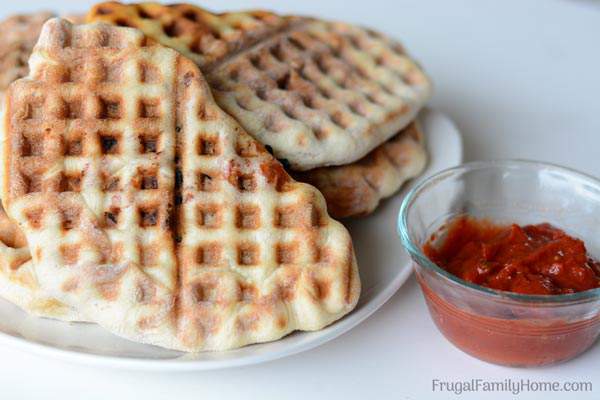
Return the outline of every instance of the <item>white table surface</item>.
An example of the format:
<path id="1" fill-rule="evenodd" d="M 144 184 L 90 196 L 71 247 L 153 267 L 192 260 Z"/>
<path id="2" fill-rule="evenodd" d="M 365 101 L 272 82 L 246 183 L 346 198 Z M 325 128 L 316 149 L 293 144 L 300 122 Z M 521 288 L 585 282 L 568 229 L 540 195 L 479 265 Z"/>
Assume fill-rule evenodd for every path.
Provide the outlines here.
<path id="1" fill-rule="evenodd" d="M 412 53 L 421 61 L 435 81 L 436 93 L 431 105 L 452 117 L 464 134 L 467 159 L 530 158 L 555 162 L 600 176 L 600 3 L 592 0 L 498 1 L 382 1 L 323 1 L 207 1 L 205 5 L 221 9 L 259 7 L 346 20 L 370 26 L 401 39 Z M 288 358 L 256 366 L 212 372 L 167 374 L 134 372 L 84 367 L 36 357 L 7 348 L 0 348 L 0 399 L 35 398 L 132 399 L 245 398 L 277 399 L 314 398 L 345 399 L 364 398 L 425 399 L 458 398 L 450 393 L 432 392 L 432 379 L 451 380 L 487 379 L 574 380 L 592 381 L 593 393 L 577 393 L 577 399 L 600 398 L 600 343 L 584 355 L 563 365 L 536 369 L 511 369 L 486 364 L 461 353 L 444 340 L 432 324 L 415 281 L 412 277 L 383 308 L 351 332 L 317 349 Z M 39 9 L 41 4 L 62 11 L 84 10 L 90 1 L 56 1 L 4 0 L 0 6 L 0 14 Z M 509 397 L 507 393 L 481 393 L 464 393 L 461 398 L 491 399 Z M 569 398 L 568 393 L 522 393 L 518 398 Z"/>

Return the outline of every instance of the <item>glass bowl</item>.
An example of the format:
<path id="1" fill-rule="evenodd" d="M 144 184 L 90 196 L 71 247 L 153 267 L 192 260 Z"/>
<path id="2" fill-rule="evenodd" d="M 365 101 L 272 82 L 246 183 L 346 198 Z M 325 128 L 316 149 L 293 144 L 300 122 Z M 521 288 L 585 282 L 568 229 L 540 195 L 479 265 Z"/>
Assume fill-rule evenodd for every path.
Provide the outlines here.
<path id="1" fill-rule="evenodd" d="M 598 260 L 600 255 L 600 181 L 590 176 L 552 164 L 530 161 L 511 160 L 507 161 L 474 162 L 443 171 L 419 183 L 404 199 L 399 215 L 398 228 L 402 242 L 414 261 L 416 274 L 432 318 L 438 328 L 448 340 L 462 350 L 480 359 L 497 364 L 516 366 L 536 366 L 556 363 L 568 360 L 587 350 L 596 340 L 600 332 L 600 288 L 567 295 L 526 295 L 495 290 L 464 281 L 435 265 L 422 253 L 422 246 L 433 234 L 442 235 L 446 223 L 454 218 L 467 215 L 500 223 L 517 223 L 522 225 L 548 222 L 583 240 L 591 256 Z"/>

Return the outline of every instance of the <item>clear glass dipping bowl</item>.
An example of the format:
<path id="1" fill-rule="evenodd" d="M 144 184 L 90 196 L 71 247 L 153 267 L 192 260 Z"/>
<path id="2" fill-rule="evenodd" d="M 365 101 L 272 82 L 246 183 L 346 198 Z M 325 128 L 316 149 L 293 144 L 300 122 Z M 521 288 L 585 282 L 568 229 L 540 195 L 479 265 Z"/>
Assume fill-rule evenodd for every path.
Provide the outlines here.
<path id="1" fill-rule="evenodd" d="M 443 171 L 421 182 L 404 199 L 399 215 L 398 228 L 402 242 L 414 261 L 416 274 L 432 318 L 445 337 L 463 351 L 488 362 L 513 366 L 536 366 L 556 363 L 568 360 L 587 350 L 596 340 L 600 332 L 600 288 L 567 295 L 525 295 L 494 290 L 466 282 L 435 265 L 422 253 L 422 245 L 435 233 L 443 239 L 444 224 L 454 218 L 464 215 L 488 219 L 500 223 L 517 223 L 522 225 L 548 222 L 583 240 L 589 253 L 596 259 L 600 259 L 600 181 L 590 176 L 552 164 L 530 161 L 510 160 L 506 161 L 474 162 Z"/>

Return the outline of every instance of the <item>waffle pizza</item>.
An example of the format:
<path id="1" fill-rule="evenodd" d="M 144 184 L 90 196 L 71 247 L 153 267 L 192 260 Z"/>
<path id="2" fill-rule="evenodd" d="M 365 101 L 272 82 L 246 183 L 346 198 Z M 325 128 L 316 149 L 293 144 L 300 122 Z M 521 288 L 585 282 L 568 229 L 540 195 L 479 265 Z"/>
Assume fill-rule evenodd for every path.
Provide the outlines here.
<path id="1" fill-rule="evenodd" d="M 139 30 L 98 24 L 75 26 L 64 20 L 54 19 L 46 23 L 30 60 L 30 75 L 13 83 L 7 92 L 4 128 L 2 197 L 8 216 L 22 228 L 32 256 L 30 264 L 44 293 L 118 335 L 137 341 L 185 351 L 220 350 L 277 339 L 293 330 L 318 330 L 349 312 L 357 303 L 360 286 L 351 240 L 346 230 L 328 216 L 323 196 L 313 187 L 293 181 L 279 163 L 216 104 L 198 66 L 177 52 L 149 41 Z"/>
<path id="2" fill-rule="evenodd" d="M 405 180 L 415 176 L 423 169 L 425 159 L 424 148 L 418 144 L 419 140 L 411 140 L 409 136 L 415 138 L 422 137 L 418 135 L 402 135 L 402 140 L 396 135 L 361 159 L 355 162 L 341 166 L 324 167 L 296 174 L 298 179 L 316 186 L 325 196 L 329 211 L 335 217 L 340 218 L 366 215 L 374 211 L 380 200 L 391 195 L 400 188 Z M 27 35 L 27 46 L 20 46 L 23 36 L 13 34 L 4 37 L 5 59 L 19 59 L 22 66 L 17 74 L 14 69 L 8 68 L 3 77 L 3 90 L 17 77 L 26 75 L 27 71 L 26 62 L 37 39 L 43 21 L 51 16 L 47 13 L 11 17 L 1 24 L 10 30 L 15 20 L 21 21 L 23 35 Z M 409 127 L 414 134 L 418 131 L 412 123 Z M 82 20 L 77 16 L 70 16 L 68 20 Z M 202 64 L 202 60 L 196 57 L 197 63 Z"/>
<path id="3" fill-rule="evenodd" d="M 312 170 L 294 174 L 295 179 L 306 182 L 318 188 L 325 197 L 329 213 L 336 218 L 342 218 L 368 215 L 376 209 L 381 200 L 389 197 L 399 190 L 406 181 L 419 175 L 425 167 L 427 160 L 427 156 L 424 144 L 424 137 L 420 124 L 415 120 L 405 129 L 358 161 L 347 165 L 319 168 Z"/>
<path id="4" fill-rule="evenodd" d="M 101 21 L 117 25 L 136 27 L 157 42 L 174 48 L 195 61 L 205 74 L 218 104 L 231 115 L 252 135 L 270 148 L 276 157 L 285 161 L 294 170 L 307 170 L 322 166 L 347 164 L 358 160 L 408 125 L 430 96 L 431 86 L 429 79 L 399 44 L 376 32 L 347 24 L 300 17 L 286 17 L 260 11 L 215 14 L 191 5 L 164 5 L 149 3 L 125 5 L 115 2 L 97 4 L 87 15 L 87 21 Z"/>

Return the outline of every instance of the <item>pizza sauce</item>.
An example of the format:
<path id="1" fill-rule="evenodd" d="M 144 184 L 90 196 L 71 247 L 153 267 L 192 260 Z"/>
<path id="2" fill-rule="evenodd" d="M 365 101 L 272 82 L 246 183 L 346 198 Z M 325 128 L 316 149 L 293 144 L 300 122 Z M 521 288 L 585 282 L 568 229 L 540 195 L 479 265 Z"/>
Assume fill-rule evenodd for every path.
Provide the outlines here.
<path id="1" fill-rule="evenodd" d="M 446 284 L 444 279 L 426 269 L 417 269 L 417 275 L 433 320 L 444 335 L 460 349 L 483 360 L 499 364 L 515 366 L 533 366 L 550 364 L 570 359 L 588 349 L 600 334 L 600 315 L 599 302 L 555 301 L 552 296 L 541 302 L 511 299 L 480 293 L 469 288 Z M 433 235 L 423 247 L 424 254 L 441 268 L 466 281 L 497 290 L 530 295 L 558 295 L 574 293 L 600 287 L 600 263 L 589 256 L 582 241 L 547 223 L 535 225 L 499 225 L 469 217 L 462 217 L 451 221 L 440 232 Z"/>
<path id="2" fill-rule="evenodd" d="M 469 282 L 495 289 L 530 295 L 552 295 L 573 293 L 600 287 L 600 263 L 589 257 L 584 242 L 547 223 L 523 226 L 515 225 L 497 225 L 485 220 L 479 220 L 469 217 L 463 217 L 452 221 L 445 231 L 447 235 L 439 247 L 435 247 L 429 242 L 424 245 L 424 254 L 437 265 L 460 278 Z"/>

